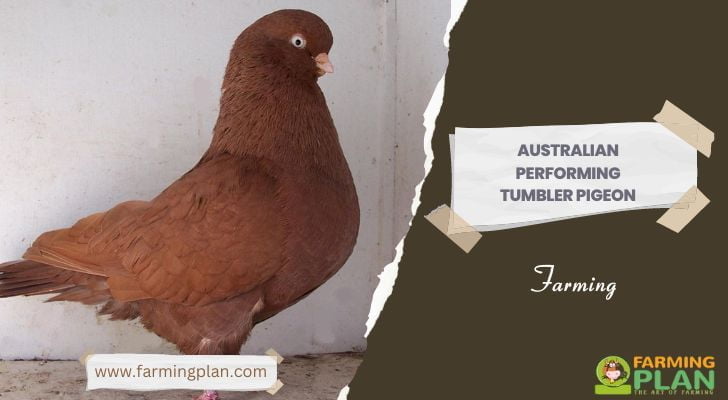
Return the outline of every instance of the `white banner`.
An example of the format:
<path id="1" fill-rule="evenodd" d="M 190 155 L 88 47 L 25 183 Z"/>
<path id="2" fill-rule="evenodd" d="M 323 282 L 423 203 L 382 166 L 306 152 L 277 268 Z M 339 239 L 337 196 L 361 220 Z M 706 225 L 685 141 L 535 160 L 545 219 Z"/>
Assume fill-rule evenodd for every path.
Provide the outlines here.
<path id="1" fill-rule="evenodd" d="M 669 208 L 697 183 L 697 153 L 695 148 L 659 123 L 651 122 L 630 123 L 515 127 L 509 128 L 456 128 L 455 135 L 450 136 L 453 180 L 451 204 L 454 212 L 478 230 L 485 231 L 503 229 L 588 215 L 644 208 Z"/>
<path id="2" fill-rule="evenodd" d="M 202 356 L 139 354 L 93 354 L 86 359 L 87 391 L 102 388 L 145 391 L 150 390 L 184 389 L 205 390 L 247 391 L 265 391 L 277 384 L 277 365 L 276 358 L 269 356 Z"/>

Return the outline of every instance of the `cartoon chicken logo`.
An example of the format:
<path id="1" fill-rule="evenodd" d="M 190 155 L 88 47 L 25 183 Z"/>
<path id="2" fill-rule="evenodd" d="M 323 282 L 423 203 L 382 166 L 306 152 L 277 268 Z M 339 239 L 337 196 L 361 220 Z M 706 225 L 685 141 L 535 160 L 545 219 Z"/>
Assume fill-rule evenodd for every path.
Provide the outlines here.
<path id="1" fill-rule="evenodd" d="M 624 368 L 621 363 L 613 359 L 608 361 L 604 364 L 603 371 L 603 377 L 613 384 L 617 382 L 618 380 L 626 378 Z"/>

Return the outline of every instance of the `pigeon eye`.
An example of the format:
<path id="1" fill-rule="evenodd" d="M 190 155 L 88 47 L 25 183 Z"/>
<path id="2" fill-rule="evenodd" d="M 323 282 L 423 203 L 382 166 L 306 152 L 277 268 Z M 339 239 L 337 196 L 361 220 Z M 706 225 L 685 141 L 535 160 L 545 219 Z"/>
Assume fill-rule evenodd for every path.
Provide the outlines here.
<path id="1" fill-rule="evenodd" d="M 290 40 L 292 45 L 297 48 L 304 48 L 306 45 L 306 40 L 300 35 L 294 35 Z"/>

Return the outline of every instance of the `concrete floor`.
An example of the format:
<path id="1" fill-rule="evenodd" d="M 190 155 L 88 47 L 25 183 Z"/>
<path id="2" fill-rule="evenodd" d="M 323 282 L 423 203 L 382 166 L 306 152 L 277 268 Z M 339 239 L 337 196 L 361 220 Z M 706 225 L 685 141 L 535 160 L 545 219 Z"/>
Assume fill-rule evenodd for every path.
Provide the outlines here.
<path id="1" fill-rule="evenodd" d="M 85 400 L 193 400 L 202 392 L 186 391 L 135 392 L 105 390 L 85 391 L 85 370 L 79 362 L 69 361 L 0 361 L 0 400 L 52 400 L 56 399 Z M 279 378 L 285 384 L 274 397 L 264 392 L 246 393 L 238 392 L 221 393 L 222 400 L 336 400 L 340 390 L 350 382 L 362 360 L 362 354 L 331 354 L 312 356 L 297 356 L 287 357 L 279 367 Z"/>

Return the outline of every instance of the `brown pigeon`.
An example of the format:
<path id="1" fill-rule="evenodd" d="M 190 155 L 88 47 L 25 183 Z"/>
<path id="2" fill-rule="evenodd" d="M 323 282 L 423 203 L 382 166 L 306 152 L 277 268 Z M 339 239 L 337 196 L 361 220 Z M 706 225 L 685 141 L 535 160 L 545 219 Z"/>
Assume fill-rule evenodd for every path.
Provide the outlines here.
<path id="1" fill-rule="evenodd" d="M 355 186 L 317 78 L 334 71 L 328 56 L 334 38 L 325 22 L 312 13 L 299 10 L 283 10 L 264 16 L 244 30 L 234 43 L 223 81 L 220 111 L 210 146 L 197 165 L 150 201 L 129 201 L 82 219 L 71 227 L 41 234 L 20 260 L 0 265 L 0 296 L 55 294 L 49 301 L 75 301 L 90 305 L 103 304 L 99 312 L 117 320 L 139 318 L 146 328 L 173 343 L 185 354 L 238 354 L 253 326 L 299 301 L 336 273 L 352 253 L 359 227 L 359 208 Z M 216 393 L 208 392 L 205 398 L 216 398 Z"/>

